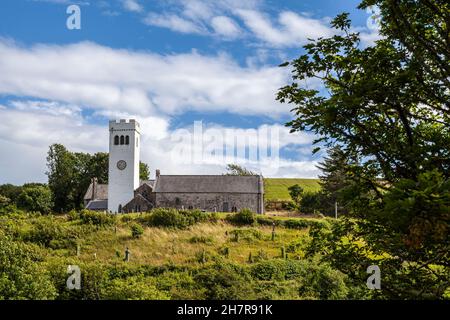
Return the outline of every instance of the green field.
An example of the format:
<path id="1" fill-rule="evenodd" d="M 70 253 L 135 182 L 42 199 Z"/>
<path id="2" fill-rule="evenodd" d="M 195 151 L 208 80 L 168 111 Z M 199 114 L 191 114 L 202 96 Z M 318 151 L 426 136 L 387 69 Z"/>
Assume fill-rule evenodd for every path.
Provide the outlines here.
<path id="1" fill-rule="evenodd" d="M 293 185 L 298 184 L 307 192 L 314 192 L 320 190 L 319 179 L 309 179 L 287 178 L 264 178 L 265 192 L 265 200 L 289 200 L 290 198 L 288 190 L 288 187 Z"/>

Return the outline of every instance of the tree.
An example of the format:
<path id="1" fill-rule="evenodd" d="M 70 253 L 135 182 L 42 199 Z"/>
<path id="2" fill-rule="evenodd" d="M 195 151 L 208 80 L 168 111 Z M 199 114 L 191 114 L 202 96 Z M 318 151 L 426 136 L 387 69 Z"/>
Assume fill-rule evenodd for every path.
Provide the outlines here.
<path id="1" fill-rule="evenodd" d="M 92 178 L 96 177 L 99 183 L 108 184 L 108 173 L 109 157 L 108 153 L 99 152 L 92 155 L 88 153 L 76 152 L 72 152 L 68 150 L 61 144 L 52 144 L 49 149 L 47 160 L 48 171 L 47 171 L 49 187 L 53 194 L 54 209 L 56 212 L 67 211 L 73 209 L 81 209 L 84 196 L 91 182 Z M 149 180 L 149 169 L 147 164 L 140 162 L 140 180 Z M 15 189 L 8 186 L 4 188 L 11 192 Z"/>
<path id="2" fill-rule="evenodd" d="M 39 212 L 45 214 L 50 213 L 53 207 L 52 196 L 51 190 L 46 186 L 35 186 L 33 187 L 25 187 L 22 192 L 19 196 L 17 200 L 17 206 L 20 208 L 25 210 Z"/>
<path id="3" fill-rule="evenodd" d="M 361 48 L 359 34 L 353 32 L 347 14 L 338 15 L 331 24 L 337 29 L 337 35 L 312 41 L 305 46 L 306 53 L 291 62 L 294 82 L 280 89 L 277 100 L 294 104 L 295 119 L 288 123 L 294 131 L 305 130 L 313 132 L 320 137 L 314 142 L 330 146 L 338 143 L 346 154 L 358 154 L 359 162 L 350 167 L 348 184 L 343 195 L 352 210 L 352 215 L 356 220 L 346 220 L 329 234 L 339 243 L 340 237 L 361 240 L 366 245 L 359 247 L 352 242 L 339 248 L 330 241 L 327 259 L 346 272 L 364 272 L 368 262 L 382 266 L 384 279 L 389 279 L 381 294 L 392 297 L 443 297 L 442 289 L 449 286 L 449 231 L 450 219 L 447 187 L 450 175 L 450 84 L 448 35 L 450 14 L 448 1 L 422 1 L 364 0 L 359 8 L 376 5 L 381 9 L 381 32 L 384 37 L 372 46 Z M 320 78 L 325 90 L 320 91 L 302 87 L 300 82 L 310 78 Z M 341 262 L 352 259 L 351 270 Z"/>
<path id="4" fill-rule="evenodd" d="M 227 171 L 226 175 L 241 176 L 247 176 L 258 175 L 258 174 L 247 169 L 237 164 L 228 164 L 227 167 Z"/>
<path id="5" fill-rule="evenodd" d="M 4 185 L 0 185 L 0 195 L 2 195 L 11 200 L 11 202 L 15 203 L 15 202 L 21 193 L 22 191 L 22 187 L 13 185 L 11 184 L 2 184 Z"/>
<path id="6" fill-rule="evenodd" d="M 140 180 L 149 180 L 150 172 L 149 173 L 149 168 L 148 164 L 141 162 L 140 163 Z"/>
<path id="7" fill-rule="evenodd" d="M 327 213 L 334 212 L 335 201 L 339 203 L 341 212 L 347 212 L 345 205 L 345 200 L 342 196 L 342 192 L 351 185 L 351 178 L 352 166 L 357 164 L 356 156 L 350 156 L 338 145 L 331 147 L 327 152 L 327 156 L 324 159 L 317 167 L 321 170 L 322 175 L 319 175 L 322 195 L 321 197 L 320 210 Z"/>
<path id="8" fill-rule="evenodd" d="M 53 194 L 54 210 L 58 212 L 67 211 L 75 207 L 74 204 L 74 197 L 73 192 L 74 188 L 75 174 L 74 170 L 75 164 L 75 156 L 67 150 L 62 144 L 52 144 L 49 149 L 47 159 L 47 164 L 48 170 L 46 173 L 48 177 L 48 185 Z"/>
<path id="9" fill-rule="evenodd" d="M 300 185 L 296 184 L 288 187 L 289 194 L 297 209 L 300 209 L 300 205 L 304 190 L 303 189 Z"/>

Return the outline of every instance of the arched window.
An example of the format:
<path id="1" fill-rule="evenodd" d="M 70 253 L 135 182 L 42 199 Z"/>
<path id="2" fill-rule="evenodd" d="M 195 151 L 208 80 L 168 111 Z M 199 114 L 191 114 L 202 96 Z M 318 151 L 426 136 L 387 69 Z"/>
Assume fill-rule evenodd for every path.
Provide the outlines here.
<path id="1" fill-rule="evenodd" d="M 128 134 L 125 138 L 125 144 L 128 145 L 129 145 L 129 138 Z"/>
<path id="2" fill-rule="evenodd" d="M 120 145 L 123 145 L 124 143 L 124 136 L 122 136 L 124 135 L 120 136 Z"/>
<path id="3" fill-rule="evenodd" d="M 114 145 L 119 145 L 119 136 L 116 135 L 114 138 Z"/>

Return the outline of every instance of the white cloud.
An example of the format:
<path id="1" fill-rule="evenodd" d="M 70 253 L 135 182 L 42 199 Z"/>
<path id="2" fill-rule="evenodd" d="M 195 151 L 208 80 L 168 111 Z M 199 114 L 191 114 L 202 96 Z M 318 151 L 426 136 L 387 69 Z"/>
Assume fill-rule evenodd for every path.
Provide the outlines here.
<path id="1" fill-rule="evenodd" d="M 175 14 L 165 14 L 149 13 L 143 20 L 145 24 L 150 25 L 167 28 L 177 32 L 186 33 L 192 33 L 203 34 L 207 32 L 199 25 L 189 20 L 179 16 Z"/>
<path id="2" fill-rule="evenodd" d="M 147 116 L 164 114 L 169 115 L 178 114 L 189 110 L 202 111 L 228 112 L 249 115 L 267 115 L 275 117 L 289 113 L 290 106 L 275 101 L 275 95 L 278 89 L 289 81 L 289 72 L 286 68 L 270 67 L 242 67 L 227 55 L 206 56 L 195 53 L 169 55 L 165 56 L 144 52 L 114 49 L 87 42 L 69 45 L 37 45 L 30 48 L 20 47 L 13 43 L 0 40 L 0 94 L 23 96 L 59 101 L 69 104 L 81 105 L 85 108 L 97 110 L 121 111 L 140 116 Z"/>
<path id="3" fill-rule="evenodd" d="M 214 30 L 216 34 L 222 35 L 228 38 L 235 38 L 240 35 L 241 31 L 239 27 L 231 18 L 224 16 L 215 16 L 217 17 L 213 17 L 211 21 L 211 25 Z"/>
<path id="4" fill-rule="evenodd" d="M 248 28 L 252 31 L 255 36 L 266 43 L 276 47 L 289 46 L 300 46 L 306 44 L 309 38 L 315 39 L 321 37 L 328 37 L 333 35 L 334 31 L 328 27 L 328 22 L 326 19 L 320 20 L 311 18 L 289 11 L 285 11 L 279 14 L 278 19 L 278 27 L 271 22 L 270 18 L 255 10 L 236 10 L 236 12 Z"/>
<path id="5" fill-rule="evenodd" d="M 122 3 L 124 8 L 129 11 L 134 12 L 141 12 L 143 11 L 143 7 L 142 6 L 138 1 L 134 0 L 123 0 Z"/>
<path id="6" fill-rule="evenodd" d="M 78 111 L 79 107 L 66 105 L 51 101 L 24 101 L 12 101 L 6 106 L 0 107 L 0 148 L 2 152 L 0 159 L 0 183 L 10 182 L 19 184 L 30 181 L 45 181 L 45 160 L 49 145 L 53 143 L 61 143 L 71 150 L 91 153 L 108 151 L 108 132 L 107 123 L 101 124 L 89 124 Z M 255 147 L 255 141 L 247 138 L 259 130 L 279 130 L 278 141 L 280 148 L 293 144 L 301 146 L 309 144 L 314 137 L 309 134 L 301 133 L 289 134 L 288 129 L 278 124 L 261 126 L 253 129 L 242 129 L 212 124 L 204 127 L 203 143 L 193 143 L 193 157 L 201 159 L 201 162 L 194 162 L 183 163 L 177 157 L 173 157 L 173 153 L 179 142 L 173 139 L 175 135 L 184 132 L 192 135 L 192 127 L 180 128 L 172 131 L 169 127 L 170 121 L 166 118 L 150 117 L 137 117 L 142 129 L 141 159 L 150 165 L 153 173 L 156 168 L 161 169 L 164 174 L 222 174 L 225 170 L 225 162 L 204 152 L 214 131 L 221 133 L 232 131 L 238 135 L 237 147 L 245 144 L 250 148 Z M 248 159 L 246 155 L 239 155 L 228 162 L 238 162 L 251 169 L 262 173 L 266 176 L 314 177 L 317 172 L 314 161 L 302 160 L 297 161 L 280 158 L 275 160 L 265 159 L 258 161 Z M 113 118 L 130 118 L 130 114 L 122 113 L 109 114 Z M 232 136 L 226 136 L 224 143 L 228 145 L 235 143 Z M 67 110 L 76 110 L 68 113 Z M 60 107 L 62 112 L 57 112 Z"/>

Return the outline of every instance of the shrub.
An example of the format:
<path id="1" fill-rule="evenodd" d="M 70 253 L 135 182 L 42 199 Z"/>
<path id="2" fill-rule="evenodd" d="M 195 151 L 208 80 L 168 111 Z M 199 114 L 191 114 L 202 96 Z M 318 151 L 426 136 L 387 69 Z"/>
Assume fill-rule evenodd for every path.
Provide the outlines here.
<path id="1" fill-rule="evenodd" d="M 310 223 L 306 220 L 294 219 L 284 220 L 284 225 L 286 228 L 293 229 L 304 229 L 309 227 L 310 225 Z"/>
<path id="2" fill-rule="evenodd" d="M 169 293 L 158 290 L 155 284 L 155 280 L 152 278 L 148 278 L 141 276 L 136 277 L 131 277 L 123 279 L 119 278 L 113 279 L 107 282 L 102 289 L 102 298 L 109 300 L 166 300 L 170 299 Z"/>
<path id="3" fill-rule="evenodd" d="M 80 218 L 83 224 L 90 224 L 98 226 L 107 226 L 114 225 L 116 222 L 116 216 L 108 213 L 92 211 L 84 209 L 80 213 Z"/>
<path id="4" fill-rule="evenodd" d="M 254 299 L 255 297 L 252 280 L 246 269 L 240 266 L 231 263 L 219 262 L 215 262 L 215 264 L 201 268 L 195 275 L 194 279 L 197 285 L 201 287 L 204 296 L 198 296 L 195 298 L 200 299 L 220 300 L 227 299 L 233 300 L 240 299 Z"/>
<path id="5" fill-rule="evenodd" d="M 244 209 L 240 210 L 237 214 L 228 215 L 226 219 L 233 224 L 238 225 L 254 225 L 256 222 L 256 215 L 249 209 Z"/>
<path id="6" fill-rule="evenodd" d="M 175 209 L 167 208 L 159 208 L 152 210 L 148 216 L 142 218 L 141 220 L 148 225 L 151 226 L 159 227 L 178 228 L 182 229 L 187 227 L 194 222 L 185 215 L 181 213 Z"/>
<path id="7" fill-rule="evenodd" d="M 56 298 L 57 293 L 55 288 L 46 269 L 39 265 L 36 261 L 41 259 L 33 247 L 20 243 L 14 242 L 7 238 L 0 238 L 0 300 L 15 299 L 52 299 Z"/>
<path id="8" fill-rule="evenodd" d="M 132 224 L 130 228 L 131 228 L 132 237 L 136 239 L 141 237 L 143 235 L 144 231 L 143 227 L 139 224 L 135 223 L 133 224 Z"/>
<path id="9" fill-rule="evenodd" d="M 70 221 L 75 221 L 79 219 L 80 219 L 80 213 L 75 210 L 71 210 L 67 215 L 67 220 Z"/>
<path id="10" fill-rule="evenodd" d="M 49 247 L 51 242 L 57 240 L 63 239 L 66 236 L 64 228 L 63 229 L 62 224 L 58 223 L 54 217 L 42 217 L 35 220 L 31 229 L 23 235 L 24 240 L 40 244 Z"/>
<path id="11" fill-rule="evenodd" d="M 28 187 L 23 189 L 17 200 L 17 205 L 21 208 L 25 210 L 39 212 L 45 214 L 50 213 L 53 205 L 52 196 L 52 192 L 48 187 L 44 186 L 34 186 L 32 187 Z"/>
<path id="12" fill-rule="evenodd" d="M 217 221 L 217 214 L 213 213 L 206 213 L 199 210 L 178 210 L 171 208 L 157 208 L 152 210 L 149 214 L 143 217 L 139 218 L 140 222 L 149 226 L 161 227 L 176 228 L 182 229 L 190 226 L 197 223 L 206 222 L 210 221 L 211 222 Z"/>
<path id="13" fill-rule="evenodd" d="M 190 244 L 191 243 L 200 243 L 209 244 L 213 243 L 213 241 L 212 237 L 200 236 L 194 236 L 189 239 Z"/>
<path id="14" fill-rule="evenodd" d="M 235 241 L 243 240 L 251 242 L 252 241 L 256 239 L 262 239 L 263 235 L 262 234 L 259 230 L 249 228 L 251 229 L 235 229 L 230 231 L 229 233 L 232 237 L 232 240 Z"/>

